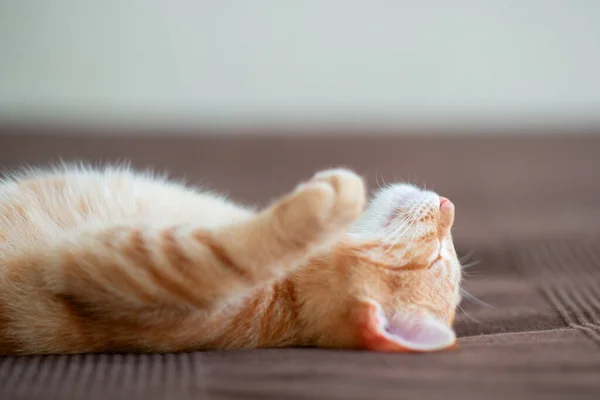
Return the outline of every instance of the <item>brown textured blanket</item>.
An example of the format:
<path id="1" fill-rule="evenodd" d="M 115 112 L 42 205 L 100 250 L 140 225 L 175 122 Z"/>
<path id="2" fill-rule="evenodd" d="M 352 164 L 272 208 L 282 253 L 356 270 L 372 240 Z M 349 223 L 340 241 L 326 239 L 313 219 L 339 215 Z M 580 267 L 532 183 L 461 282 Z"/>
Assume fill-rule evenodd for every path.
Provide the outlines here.
<path id="1" fill-rule="evenodd" d="M 235 199 L 262 204 L 320 168 L 343 164 L 363 174 L 373 188 L 378 182 L 404 179 L 430 187 L 450 198 L 457 206 L 455 237 L 460 254 L 472 253 L 470 259 L 481 263 L 467 270 L 466 288 L 484 303 L 465 298 L 456 324 L 460 348 L 447 353 L 415 355 L 296 349 L 249 350 L 157 355 L 100 355 L 0 358 L 0 399 L 8 399 L 356 399 L 425 399 L 436 398 L 487 399 L 597 399 L 600 395 L 600 173 L 600 137 L 397 138 L 390 137 L 193 139 L 189 138 L 79 138 L 46 134 L 34 136 L 12 129 L 0 129 L 0 168 L 5 169 L 25 163 L 38 164 L 59 159 L 98 161 L 130 160 L 138 167 L 150 166 L 230 193 Z"/>

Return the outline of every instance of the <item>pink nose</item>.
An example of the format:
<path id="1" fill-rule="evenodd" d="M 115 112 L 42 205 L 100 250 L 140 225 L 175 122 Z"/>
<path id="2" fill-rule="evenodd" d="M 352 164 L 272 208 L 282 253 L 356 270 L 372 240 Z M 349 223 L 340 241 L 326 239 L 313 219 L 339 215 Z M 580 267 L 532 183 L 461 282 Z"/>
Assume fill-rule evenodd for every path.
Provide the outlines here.
<path id="1" fill-rule="evenodd" d="M 451 228 L 453 224 L 454 220 L 454 205 L 449 199 L 440 196 L 440 218 L 441 216 L 440 222 L 443 234 L 446 234 Z"/>
<path id="2" fill-rule="evenodd" d="M 453 205 L 451 201 L 448 199 L 444 197 L 440 196 L 440 198 L 439 205 L 440 209 L 445 207 L 449 207 Z"/>

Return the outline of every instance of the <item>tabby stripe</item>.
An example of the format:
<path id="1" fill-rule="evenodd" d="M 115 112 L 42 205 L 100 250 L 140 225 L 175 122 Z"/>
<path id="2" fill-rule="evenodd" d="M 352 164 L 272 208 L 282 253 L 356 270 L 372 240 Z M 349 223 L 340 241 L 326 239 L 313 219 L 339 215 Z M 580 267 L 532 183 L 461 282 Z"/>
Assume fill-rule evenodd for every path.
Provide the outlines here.
<path id="1" fill-rule="evenodd" d="M 186 285 L 176 281 L 155 264 L 146 245 L 145 240 L 140 230 L 134 229 L 130 238 L 130 245 L 125 249 L 124 254 L 135 263 L 136 266 L 141 267 L 143 266 L 157 286 L 163 288 L 171 294 L 182 299 L 190 304 L 200 308 L 204 308 L 208 307 L 208 303 L 197 295 L 199 294 L 188 291 Z"/>
<path id="2" fill-rule="evenodd" d="M 95 258 L 91 263 L 94 268 L 86 269 L 79 267 L 81 271 L 102 271 L 106 276 L 107 272 L 104 271 L 110 270 L 111 277 L 119 277 L 124 285 L 130 289 L 125 292 L 135 294 L 141 301 L 149 303 L 156 303 L 156 297 L 154 296 L 145 289 L 144 284 L 140 282 L 129 274 L 127 272 L 118 260 L 110 259 L 109 263 L 108 265 L 106 260 L 102 260 L 96 255 L 92 254 L 84 256 L 88 259 L 91 257 Z M 121 255 L 121 249 L 117 248 L 109 238 L 105 238 L 104 245 L 109 249 L 114 250 L 116 254 Z M 72 254 L 68 254 L 71 263 L 76 264 L 79 262 Z M 114 230 L 108 234 L 113 235 L 118 234 L 121 230 L 118 231 Z M 95 280 L 91 280 L 90 283 L 92 286 L 97 285 Z"/>
<path id="3" fill-rule="evenodd" d="M 208 231 L 198 230 L 192 234 L 193 239 L 200 243 L 209 249 L 217 260 L 227 269 L 246 281 L 252 281 L 253 278 L 248 270 L 236 264 L 232 259 L 227 252 L 221 245 L 217 243 L 213 236 Z"/>
<path id="4" fill-rule="evenodd" d="M 10 328 L 13 322 L 9 315 L 9 310 L 0 303 L 0 354 L 4 354 L 4 355 L 16 353 L 20 347 L 16 342 L 10 335 Z"/>
<path id="5" fill-rule="evenodd" d="M 294 322 L 298 320 L 299 316 L 298 315 L 298 305 L 296 291 L 294 284 L 290 278 L 283 280 L 283 287 L 285 291 L 285 298 L 289 299 L 290 304 L 290 308 L 292 312 L 292 318 Z"/>
<path id="6" fill-rule="evenodd" d="M 122 268 L 115 264 L 114 260 L 110 260 L 108 265 L 106 260 L 100 259 L 97 255 L 91 254 L 83 254 L 79 258 L 71 252 L 65 252 L 63 257 L 67 266 L 66 270 L 69 272 L 72 268 L 68 266 L 77 267 L 76 273 L 72 275 L 71 280 L 76 282 L 82 280 L 91 287 L 98 287 L 98 277 L 93 277 L 93 272 L 101 271 L 105 276 L 110 275 L 109 281 L 114 281 L 115 277 L 120 278 L 121 283 L 128 288 L 127 292 L 140 294 L 142 300 L 149 301 L 153 301 L 153 299 L 148 293 L 144 291 L 142 286 L 134 279 L 129 275 L 123 272 Z M 106 294 L 110 296 L 105 287 L 104 289 Z M 88 266 L 83 266 L 82 263 L 88 264 Z"/>
<path id="7" fill-rule="evenodd" d="M 88 328 L 87 322 L 84 325 L 84 321 L 96 320 L 99 317 L 98 312 L 83 301 L 73 295 L 64 293 L 59 293 L 54 296 L 64 307 L 65 310 L 73 317 L 72 320 L 80 332 L 85 332 L 87 326 Z"/>
<path id="8" fill-rule="evenodd" d="M 170 265 L 179 273 L 185 277 L 189 277 L 190 270 L 196 267 L 196 263 L 185 254 L 174 235 L 177 228 L 172 226 L 171 228 L 165 229 L 161 234 L 161 246 L 163 253 L 166 257 Z"/>

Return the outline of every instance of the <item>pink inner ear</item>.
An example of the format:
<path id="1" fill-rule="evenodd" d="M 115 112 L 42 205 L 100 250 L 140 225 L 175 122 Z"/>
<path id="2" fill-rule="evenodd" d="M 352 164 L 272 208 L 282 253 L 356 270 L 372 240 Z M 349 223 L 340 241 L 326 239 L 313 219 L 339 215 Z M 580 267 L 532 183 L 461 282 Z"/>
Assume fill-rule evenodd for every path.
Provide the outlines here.
<path id="1" fill-rule="evenodd" d="M 393 340 L 397 341 L 409 349 L 417 351 L 427 351 L 440 350 L 453 345 L 456 340 L 455 334 L 452 329 L 427 313 L 402 311 L 396 313 L 388 322 L 384 328 L 387 334 L 391 336 Z"/>
<path id="2" fill-rule="evenodd" d="M 451 328 L 424 311 L 397 311 L 389 321 L 384 315 L 379 304 L 372 301 L 365 302 L 367 315 L 363 315 L 363 335 L 365 348 L 376 351 L 411 351 L 422 352 L 442 350 L 454 345 L 456 341 L 455 334 Z"/>

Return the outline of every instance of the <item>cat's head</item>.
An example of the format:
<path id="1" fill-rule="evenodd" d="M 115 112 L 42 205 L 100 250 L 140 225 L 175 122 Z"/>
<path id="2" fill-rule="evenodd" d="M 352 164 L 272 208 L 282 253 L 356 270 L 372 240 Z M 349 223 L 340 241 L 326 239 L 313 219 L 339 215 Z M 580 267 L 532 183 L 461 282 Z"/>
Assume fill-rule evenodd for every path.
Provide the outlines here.
<path id="1" fill-rule="evenodd" d="M 322 303 L 327 300 L 315 298 L 321 305 L 322 319 L 317 324 L 323 327 L 317 341 L 319 345 L 339 347 L 355 347 L 377 351 L 434 351 L 451 347 L 457 342 L 452 326 L 460 297 L 461 265 L 454 248 L 451 231 L 454 219 L 454 206 L 451 201 L 435 193 L 406 184 L 397 184 L 381 189 L 375 194 L 361 217 L 350 230 L 347 240 L 341 241 L 335 249 L 335 269 L 315 282 L 324 290 L 330 289 L 328 305 Z"/>

